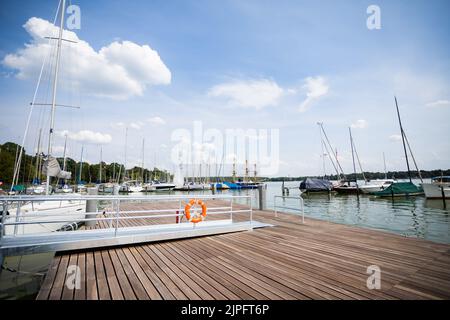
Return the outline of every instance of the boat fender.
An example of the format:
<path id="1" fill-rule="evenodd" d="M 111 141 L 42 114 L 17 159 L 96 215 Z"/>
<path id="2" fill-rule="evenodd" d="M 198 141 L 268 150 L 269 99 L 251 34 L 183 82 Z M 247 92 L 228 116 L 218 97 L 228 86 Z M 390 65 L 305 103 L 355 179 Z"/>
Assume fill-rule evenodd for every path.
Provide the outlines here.
<path id="1" fill-rule="evenodd" d="M 188 221 L 193 223 L 195 224 L 201 222 L 206 218 L 207 212 L 207 207 L 206 205 L 203 201 L 199 200 L 191 199 L 187 205 L 186 203 L 185 210 L 185 216 Z M 202 210 L 201 214 L 191 215 L 191 209 L 193 205 L 197 205 L 201 206 Z"/>

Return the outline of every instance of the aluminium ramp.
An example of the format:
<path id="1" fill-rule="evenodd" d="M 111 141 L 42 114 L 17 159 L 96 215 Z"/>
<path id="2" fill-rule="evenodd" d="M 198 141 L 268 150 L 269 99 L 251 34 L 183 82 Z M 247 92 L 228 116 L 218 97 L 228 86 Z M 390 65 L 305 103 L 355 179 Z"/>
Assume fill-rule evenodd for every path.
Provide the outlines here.
<path id="1" fill-rule="evenodd" d="M 52 232 L 34 235 L 4 236 L 1 241 L 0 252 L 3 256 L 11 256 L 49 252 L 57 252 L 127 245 L 197 237 L 229 233 L 245 231 L 249 231 L 256 228 L 271 227 L 272 225 L 263 223 L 256 221 L 234 222 L 230 219 L 225 220 L 207 221 L 198 224 L 186 223 L 144 226 L 134 227 L 101 229 L 74 231 L 56 232 Z"/>

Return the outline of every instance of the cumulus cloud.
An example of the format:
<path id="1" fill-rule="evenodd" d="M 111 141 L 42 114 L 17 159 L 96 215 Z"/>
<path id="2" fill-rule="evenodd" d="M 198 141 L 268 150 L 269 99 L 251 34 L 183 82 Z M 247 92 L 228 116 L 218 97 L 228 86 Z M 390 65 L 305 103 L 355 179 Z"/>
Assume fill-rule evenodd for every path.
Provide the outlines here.
<path id="1" fill-rule="evenodd" d="M 450 101 L 448 100 L 437 100 L 437 101 L 426 104 L 426 107 L 446 107 L 450 106 Z"/>
<path id="2" fill-rule="evenodd" d="M 358 120 L 350 126 L 352 127 L 350 128 L 359 129 L 363 129 L 367 128 L 368 124 L 366 120 L 360 119 L 362 120 Z"/>
<path id="3" fill-rule="evenodd" d="M 303 112 L 309 110 L 313 103 L 320 98 L 328 93 L 329 89 L 326 79 L 320 76 L 315 77 L 309 77 L 305 79 L 305 83 L 303 87 L 306 91 L 306 98 L 301 104 L 298 111 Z"/>
<path id="4" fill-rule="evenodd" d="M 240 107 L 260 109 L 265 107 L 277 105 L 283 94 L 284 90 L 278 86 L 276 82 L 265 79 L 260 79 L 256 80 L 238 80 L 214 86 L 209 90 L 208 95 L 212 97 L 219 97 L 228 100 L 232 105 Z"/>
<path id="5" fill-rule="evenodd" d="M 103 134 L 98 132 L 94 132 L 89 130 L 82 130 L 78 132 L 71 132 L 66 130 L 58 133 L 62 137 L 67 136 L 71 140 L 76 141 L 81 143 L 92 144 L 109 144 L 112 140 L 112 139 L 111 135 L 107 134 Z"/>
<path id="6" fill-rule="evenodd" d="M 392 142 L 397 142 L 402 140 L 402 136 L 401 135 L 393 134 L 395 135 L 391 135 L 389 138 L 389 140 L 394 141 Z"/>
<path id="7" fill-rule="evenodd" d="M 156 116 L 157 117 L 153 117 L 146 120 L 151 124 L 158 125 L 162 125 L 166 124 L 166 121 L 160 117 Z"/>
<path id="8" fill-rule="evenodd" d="M 113 42 L 97 51 L 87 42 L 82 40 L 72 31 L 64 30 L 63 38 L 76 42 L 76 44 L 63 42 L 63 48 L 61 64 L 61 79 L 71 79 L 71 86 L 79 88 L 85 94 L 100 97 L 106 97 L 116 99 L 126 99 L 130 97 L 142 95 L 148 86 L 159 85 L 167 85 L 171 83 L 171 73 L 162 60 L 157 52 L 147 45 L 139 45 L 129 41 Z M 6 55 L 2 62 L 4 66 L 16 70 L 16 76 L 21 79 L 35 78 L 38 74 L 45 57 L 51 52 L 54 47 L 55 41 L 49 41 L 44 37 L 56 37 L 58 33 L 58 28 L 46 20 L 34 17 L 27 21 L 24 27 L 31 37 L 30 42 L 16 52 Z"/>

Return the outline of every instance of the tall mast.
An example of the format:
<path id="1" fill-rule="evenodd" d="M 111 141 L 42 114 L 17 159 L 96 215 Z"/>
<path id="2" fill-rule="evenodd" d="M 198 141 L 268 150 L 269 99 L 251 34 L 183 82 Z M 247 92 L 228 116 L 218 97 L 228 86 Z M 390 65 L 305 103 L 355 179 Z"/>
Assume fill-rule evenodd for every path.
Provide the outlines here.
<path id="1" fill-rule="evenodd" d="M 144 149 L 145 151 L 145 138 L 143 138 L 142 147 L 142 168 L 141 173 L 142 171 L 142 177 L 143 183 L 145 183 L 144 172 L 144 167 L 145 163 L 144 159 L 145 155 Z"/>
<path id="2" fill-rule="evenodd" d="M 39 168 L 40 158 L 40 153 L 41 141 L 42 129 L 40 129 L 39 132 L 38 143 L 36 157 L 36 172 L 35 176 L 37 180 L 35 181 L 39 181 L 40 179 L 40 172 Z"/>
<path id="3" fill-rule="evenodd" d="M 53 137 L 54 129 L 55 116 L 56 102 L 57 89 L 59 68 L 60 64 L 61 50 L 63 31 L 64 24 L 65 0 L 62 0 L 62 5 L 60 9 L 60 22 L 59 35 L 57 45 L 57 52 L 55 68 L 53 86 L 52 106 L 51 111 L 51 117 L 49 134 L 48 145 L 48 153 L 47 157 L 49 158 L 51 156 L 52 150 Z M 47 174 L 46 191 L 46 195 L 50 194 L 49 193 L 50 181 L 51 178 L 48 172 Z"/>
<path id="4" fill-rule="evenodd" d="M 82 179 L 82 175 L 83 161 L 83 157 L 84 145 L 82 145 L 81 153 L 80 164 L 79 180 L 79 183 L 81 183 Z"/>
<path id="5" fill-rule="evenodd" d="M 99 182 L 102 183 L 102 145 L 100 148 L 100 159 L 99 174 Z"/>
<path id="6" fill-rule="evenodd" d="M 385 154 L 383 151 L 383 159 L 384 165 L 385 179 L 387 179 L 387 175 L 386 164 Z"/>
<path id="7" fill-rule="evenodd" d="M 397 111 L 398 118 L 401 132 L 402 140 L 405 156 L 407 167 L 409 180 L 412 182 L 412 178 L 411 175 L 409 162 L 408 157 L 405 140 L 405 134 L 403 129 L 400 115 L 399 110 L 397 99 L 398 98 L 394 97 Z"/>
<path id="8" fill-rule="evenodd" d="M 359 191 L 357 179 L 357 174 L 356 169 L 355 158 L 354 151 L 355 149 L 352 136 L 351 128 L 349 126 L 349 132 L 351 145 L 352 155 L 353 166 L 355 178 L 355 182 L 356 186 L 358 199 L 359 199 Z"/>
<path id="9" fill-rule="evenodd" d="M 127 168 L 126 170 L 127 162 L 127 149 L 128 133 L 128 127 L 126 128 L 125 137 L 125 146 L 124 163 L 124 182 L 127 175 Z"/>
<path id="10" fill-rule="evenodd" d="M 63 171 L 67 170 L 66 169 L 66 156 L 67 140 L 67 133 L 65 136 L 64 150 L 63 157 Z"/>

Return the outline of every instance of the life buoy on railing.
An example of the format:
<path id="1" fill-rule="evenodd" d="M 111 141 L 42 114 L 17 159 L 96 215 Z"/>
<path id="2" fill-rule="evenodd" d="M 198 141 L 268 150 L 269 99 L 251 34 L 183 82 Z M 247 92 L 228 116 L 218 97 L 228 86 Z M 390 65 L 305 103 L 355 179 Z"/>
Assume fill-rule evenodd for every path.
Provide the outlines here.
<path id="1" fill-rule="evenodd" d="M 207 213 L 207 209 L 206 205 L 203 201 L 199 200 L 191 199 L 189 203 L 185 205 L 185 216 L 188 221 L 193 223 L 195 224 L 203 221 L 206 217 Z M 191 214 L 191 207 L 195 205 L 201 206 L 202 209 L 200 214 L 196 213 L 195 215 Z"/>

